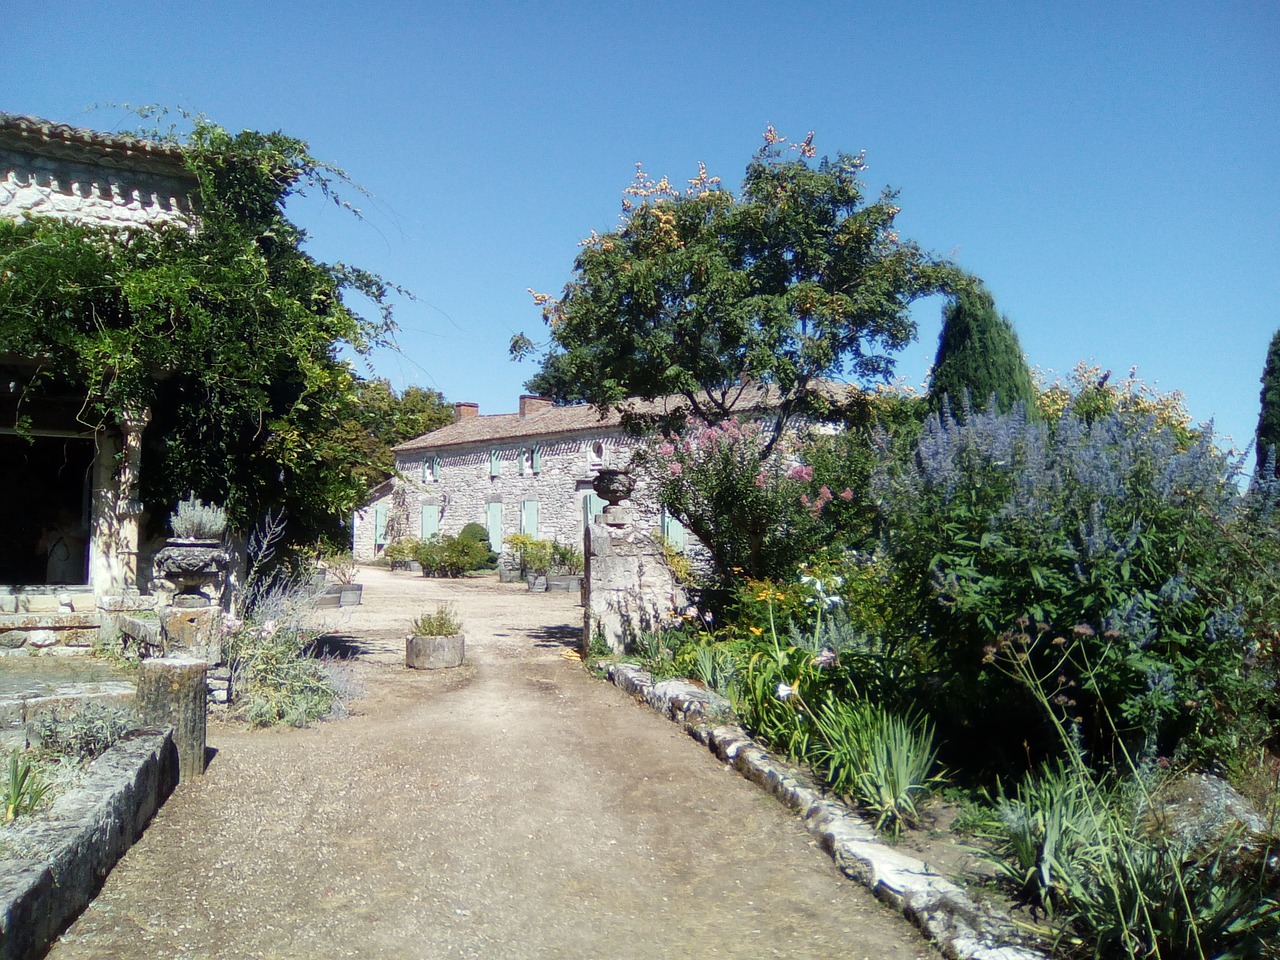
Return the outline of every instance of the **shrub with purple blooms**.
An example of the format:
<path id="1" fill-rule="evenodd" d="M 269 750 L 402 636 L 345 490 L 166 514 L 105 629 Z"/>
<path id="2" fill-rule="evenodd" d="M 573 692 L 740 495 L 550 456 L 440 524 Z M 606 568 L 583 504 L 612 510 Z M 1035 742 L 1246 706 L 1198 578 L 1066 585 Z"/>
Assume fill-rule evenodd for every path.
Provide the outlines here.
<path id="1" fill-rule="evenodd" d="M 899 622 L 919 632 L 930 650 L 934 676 L 924 679 L 944 714 L 942 725 L 974 735 L 985 750 L 1001 745 L 1012 758 L 1036 748 L 1043 721 L 1034 701 L 989 663 L 1010 635 L 1049 634 L 1054 657 L 1064 651 L 1069 669 L 1040 674 L 1043 691 L 1100 756 L 1118 741 L 1164 754 L 1180 746 L 1189 757 L 1203 759 L 1259 736 L 1265 715 L 1263 679 L 1250 666 L 1252 651 L 1243 626 L 1242 577 L 1232 530 L 1241 505 L 1235 464 L 1215 447 L 1209 429 L 1189 436 L 1134 410 L 1091 411 L 1087 418 L 1069 406 L 1056 421 L 1032 421 L 1020 413 L 970 412 L 961 423 L 945 412 L 930 418 L 909 461 L 886 457 L 872 482 L 886 519 L 886 548 L 903 581 L 919 588 L 899 601 Z"/>

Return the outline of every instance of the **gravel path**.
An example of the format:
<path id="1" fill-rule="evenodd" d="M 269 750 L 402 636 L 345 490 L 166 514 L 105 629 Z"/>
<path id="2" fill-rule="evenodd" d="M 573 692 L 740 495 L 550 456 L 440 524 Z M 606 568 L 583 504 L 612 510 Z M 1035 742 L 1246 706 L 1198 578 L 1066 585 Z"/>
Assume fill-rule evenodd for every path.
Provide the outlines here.
<path id="1" fill-rule="evenodd" d="M 364 691 L 349 717 L 304 730 L 250 731 L 232 724 L 212 724 L 208 741 L 219 751 L 203 778 L 178 790 L 109 878 L 101 894 L 51 951 L 50 958 L 531 958 L 937 958 L 907 923 L 840 875 L 789 814 L 669 723 L 562 656 L 575 641 L 581 610 L 569 593 L 535 595 L 489 578 L 446 583 L 369 568 L 362 607 L 340 611 L 335 625 L 360 651 L 355 674 Z M 439 599 L 455 599 L 466 622 L 468 664 L 455 671 L 419 672 L 403 668 L 404 624 Z"/>

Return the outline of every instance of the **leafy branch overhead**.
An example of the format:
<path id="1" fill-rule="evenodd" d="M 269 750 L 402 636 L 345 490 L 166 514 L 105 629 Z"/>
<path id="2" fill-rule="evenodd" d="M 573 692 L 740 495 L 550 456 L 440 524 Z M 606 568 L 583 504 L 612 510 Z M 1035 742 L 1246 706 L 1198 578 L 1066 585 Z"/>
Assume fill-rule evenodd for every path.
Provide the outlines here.
<path id="1" fill-rule="evenodd" d="M 698 417 L 714 422 L 729 416 L 737 388 L 747 380 L 775 385 L 781 400 L 780 419 L 793 413 L 817 378 L 844 375 L 866 382 L 890 376 L 894 354 L 913 339 L 917 330 L 907 311 L 912 301 L 931 294 L 953 292 L 967 284 L 961 270 L 900 237 L 894 225 L 899 209 L 890 190 L 869 201 L 860 178 L 867 168 L 862 154 L 815 160 L 811 138 L 790 146 L 770 128 L 747 170 L 737 197 L 702 168 L 683 192 L 640 171 L 626 194 L 619 228 L 584 240 L 572 276 L 559 299 L 536 293 L 551 340 L 529 388 L 561 400 L 609 405 L 630 397 L 683 396 Z M 538 349 L 523 333 L 512 340 L 512 355 L 520 359 Z"/>
<path id="2" fill-rule="evenodd" d="M 319 525 L 355 506 L 364 494 L 363 482 L 349 469 L 360 458 L 332 433 L 356 404 L 355 378 L 337 355 L 343 347 L 361 354 L 393 337 L 392 286 L 362 268 L 318 262 L 303 250 L 307 234 L 285 216 L 286 201 L 312 188 L 356 213 L 335 191 L 335 185 L 351 184 L 343 172 L 312 158 L 305 143 L 281 133 L 231 132 L 197 115 L 187 135 L 165 134 L 161 138 L 180 145 L 183 161 L 196 183 L 195 215 L 188 224 L 155 225 L 145 230 L 95 227 L 46 217 L 0 222 L 0 353 L 40 359 L 22 389 L 32 398 L 48 387 L 85 396 L 81 417 L 89 426 L 110 426 L 127 412 L 150 407 L 154 418 L 144 438 L 143 495 L 160 513 L 188 491 L 225 504 L 240 524 L 274 503 Z M 373 307 L 368 317 L 347 306 L 353 293 Z"/>

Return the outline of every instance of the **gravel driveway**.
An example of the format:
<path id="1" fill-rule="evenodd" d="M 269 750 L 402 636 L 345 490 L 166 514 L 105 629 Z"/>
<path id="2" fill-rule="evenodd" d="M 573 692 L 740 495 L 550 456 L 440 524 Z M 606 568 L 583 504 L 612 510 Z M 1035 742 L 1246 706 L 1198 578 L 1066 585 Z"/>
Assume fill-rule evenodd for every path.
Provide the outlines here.
<path id="1" fill-rule="evenodd" d="M 349 717 L 303 730 L 250 731 L 234 724 L 211 724 L 209 742 L 218 752 L 204 777 L 179 789 L 109 878 L 101 894 L 53 948 L 51 958 L 674 958 L 936 958 L 912 927 L 861 888 L 843 879 L 790 815 L 666 721 L 562 656 L 575 641 L 581 611 L 570 594 L 537 594 L 487 578 L 447 582 L 367 568 L 362 606 L 337 612 L 334 627 L 360 651 L 354 673 L 364 692 Z M 466 623 L 468 663 L 454 671 L 416 672 L 402 667 L 406 621 L 441 599 L 456 601 Z"/>

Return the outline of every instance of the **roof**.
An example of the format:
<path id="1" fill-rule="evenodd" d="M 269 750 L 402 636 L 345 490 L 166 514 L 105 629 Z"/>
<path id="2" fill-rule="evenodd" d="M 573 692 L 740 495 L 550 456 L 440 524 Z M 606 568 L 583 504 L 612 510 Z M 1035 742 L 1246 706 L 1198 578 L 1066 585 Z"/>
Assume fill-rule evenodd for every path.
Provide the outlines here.
<path id="1" fill-rule="evenodd" d="M 652 401 L 630 400 L 603 413 L 594 405 L 551 406 L 522 416 L 518 413 L 479 415 L 464 418 L 393 447 L 396 453 L 409 453 L 471 445 L 553 436 L 589 433 L 621 429 L 626 416 L 662 416 L 688 407 L 688 399 L 678 395 L 658 398 Z M 746 385 L 739 388 L 729 407 L 736 413 L 748 413 L 770 409 L 777 405 L 778 387 L 771 385 Z M 817 387 L 820 392 L 834 400 L 855 386 L 824 381 Z"/>
<path id="2" fill-rule="evenodd" d="M 35 117 L 0 112 L 0 147 L 60 159 L 133 170 L 141 168 L 174 176 L 191 177 L 185 165 L 183 148 L 175 144 L 145 139 L 126 134 L 106 133 L 54 122 Z"/>

